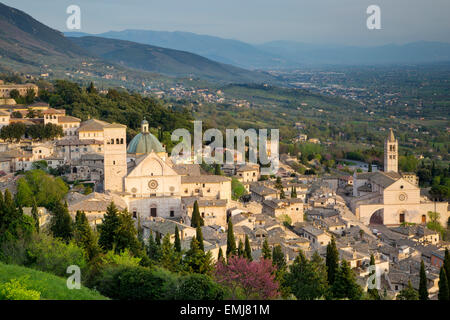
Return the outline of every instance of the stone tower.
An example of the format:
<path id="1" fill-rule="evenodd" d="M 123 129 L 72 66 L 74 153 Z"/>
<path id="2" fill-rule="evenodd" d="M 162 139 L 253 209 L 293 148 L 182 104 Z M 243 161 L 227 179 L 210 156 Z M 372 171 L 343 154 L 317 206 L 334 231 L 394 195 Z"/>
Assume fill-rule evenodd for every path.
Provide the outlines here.
<path id="1" fill-rule="evenodd" d="M 118 192 L 124 192 L 124 179 L 127 174 L 126 130 L 126 126 L 124 125 L 114 123 L 104 127 L 104 188 L 105 192 L 109 191 Z"/>
<path id="2" fill-rule="evenodd" d="M 398 141 L 399 140 L 395 139 L 394 134 L 392 129 L 390 129 L 389 135 L 385 141 L 384 150 L 384 172 L 398 172 Z"/>

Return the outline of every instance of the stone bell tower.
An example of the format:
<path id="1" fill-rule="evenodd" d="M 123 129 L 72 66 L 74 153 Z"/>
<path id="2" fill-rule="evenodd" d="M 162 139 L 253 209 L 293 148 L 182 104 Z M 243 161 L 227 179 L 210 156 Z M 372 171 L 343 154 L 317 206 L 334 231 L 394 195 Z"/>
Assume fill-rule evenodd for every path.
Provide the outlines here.
<path id="1" fill-rule="evenodd" d="M 114 192 L 124 192 L 124 179 L 127 174 L 127 162 L 126 158 L 127 154 L 126 147 L 126 126 L 124 125 L 114 123 L 108 125 L 103 128 L 104 132 L 104 188 L 105 192 L 109 191 Z"/>
<path id="2" fill-rule="evenodd" d="M 388 136 L 386 140 L 385 139 L 384 152 L 384 172 L 398 172 L 398 141 L 399 140 L 395 139 L 394 134 L 392 128 L 391 128 Z"/>

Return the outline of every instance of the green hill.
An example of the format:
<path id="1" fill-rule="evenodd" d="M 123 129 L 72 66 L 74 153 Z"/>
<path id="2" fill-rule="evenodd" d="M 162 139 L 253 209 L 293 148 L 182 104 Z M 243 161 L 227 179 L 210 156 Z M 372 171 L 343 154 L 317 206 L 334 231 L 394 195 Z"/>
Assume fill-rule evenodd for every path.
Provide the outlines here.
<path id="1" fill-rule="evenodd" d="M 50 28 L 34 19 L 29 15 L 19 10 L 0 3 L 0 55 L 4 58 L 8 58 L 17 62 L 37 66 L 41 63 L 49 62 L 53 58 L 68 59 L 90 56 L 85 51 L 75 45 L 60 32 Z"/>
<path id="2" fill-rule="evenodd" d="M 260 83 L 275 80 L 272 76 L 263 72 L 251 71 L 210 60 L 204 57 L 188 52 L 164 48 L 128 41 L 89 36 L 89 37 L 70 38 L 75 44 L 88 52 L 92 55 L 100 57 L 107 61 L 131 68 L 153 72 L 176 77 L 197 77 L 202 79 L 229 82 L 239 82 L 244 83 L 255 82 Z"/>
<path id="3" fill-rule="evenodd" d="M 21 279 L 24 277 L 29 277 L 26 281 L 28 289 L 39 291 L 41 295 L 41 300 L 104 300 L 109 299 L 94 291 L 82 286 L 80 290 L 76 289 L 71 290 L 66 287 L 66 279 L 47 273 L 24 267 L 15 265 L 9 265 L 0 263 L 0 285 L 5 283 L 13 279 Z"/>
<path id="4" fill-rule="evenodd" d="M 127 78 L 132 78 L 143 72 L 149 77 L 154 78 L 154 74 L 148 72 L 157 73 L 167 76 L 197 78 L 222 82 L 246 83 L 274 81 L 274 77 L 264 72 L 251 71 L 210 60 L 204 57 L 188 52 L 135 43 L 134 42 L 96 37 L 68 38 L 62 33 L 43 24 L 24 12 L 0 3 L 0 70 L 31 73 L 38 73 L 47 72 L 54 75 L 63 76 L 67 73 L 78 74 L 80 70 L 93 77 L 101 77 L 106 73 L 126 73 Z"/>

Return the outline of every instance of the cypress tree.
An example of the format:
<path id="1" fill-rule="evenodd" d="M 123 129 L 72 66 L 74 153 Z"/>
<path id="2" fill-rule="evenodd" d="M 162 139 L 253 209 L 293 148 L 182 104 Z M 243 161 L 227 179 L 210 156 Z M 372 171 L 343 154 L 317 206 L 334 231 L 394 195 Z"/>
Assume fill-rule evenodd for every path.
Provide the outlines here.
<path id="1" fill-rule="evenodd" d="M 325 295 L 328 289 L 327 280 L 326 268 L 320 256 L 315 251 L 312 261 L 308 261 L 301 250 L 290 267 L 290 272 L 286 274 L 285 279 L 286 284 L 288 284 L 292 293 L 300 300 L 310 300 L 319 298 Z"/>
<path id="2" fill-rule="evenodd" d="M 113 249 L 116 245 L 116 237 L 120 226 L 119 213 L 117 208 L 113 202 L 111 202 L 107 209 L 105 214 L 102 220 L 102 224 L 98 226 L 99 233 L 99 237 L 98 244 L 104 251 L 108 251 Z"/>
<path id="3" fill-rule="evenodd" d="M 158 247 L 161 247 L 161 234 L 159 233 L 157 233 L 155 238 L 155 242 Z"/>
<path id="4" fill-rule="evenodd" d="M 249 239 L 247 234 L 245 237 L 245 248 L 244 250 L 245 254 L 244 256 L 250 261 L 252 261 L 252 256 L 251 252 L 252 253 L 250 244 Z"/>
<path id="5" fill-rule="evenodd" d="M 68 211 L 67 202 L 63 205 L 59 200 L 55 205 L 52 211 L 52 215 L 50 223 L 50 229 L 54 237 L 60 238 L 66 241 L 68 241 L 72 238 L 73 234 L 73 224 L 72 219 Z"/>
<path id="6" fill-rule="evenodd" d="M 441 300 L 446 301 L 450 300 L 450 294 L 448 285 L 448 281 L 444 267 L 441 267 L 440 271 L 439 284 L 439 288 L 438 299 Z"/>
<path id="7" fill-rule="evenodd" d="M 227 257 L 236 255 L 237 252 L 236 247 L 236 242 L 234 237 L 233 226 L 231 219 L 230 218 L 228 222 L 227 239 L 227 248 L 226 253 Z"/>
<path id="8" fill-rule="evenodd" d="M 351 300 L 359 300 L 363 294 L 362 289 L 356 281 L 355 275 L 351 269 L 349 263 L 343 259 L 336 275 L 333 283 L 332 288 L 333 297 L 337 299 L 343 299 L 347 298 Z"/>
<path id="9" fill-rule="evenodd" d="M 218 259 L 216 260 L 220 261 L 223 261 L 224 257 L 223 256 L 223 252 L 221 247 L 220 246 L 218 254 Z"/>
<path id="10" fill-rule="evenodd" d="M 172 272 L 176 272 L 180 270 L 181 259 L 181 255 L 175 251 L 174 247 L 173 246 L 170 241 L 170 235 L 171 234 L 167 233 L 162 240 L 161 251 L 161 266 Z"/>
<path id="11" fill-rule="evenodd" d="M 35 229 L 38 234 L 39 232 L 40 225 L 39 221 L 39 217 L 37 205 L 36 200 L 33 196 L 33 203 L 32 207 L 31 214 L 35 223 Z"/>
<path id="12" fill-rule="evenodd" d="M 272 259 L 271 251 L 266 237 L 263 243 L 262 250 L 262 255 L 264 259 Z"/>
<path id="13" fill-rule="evenodd" d="M 277 245 L 273 247 L 272 258 L 272 264 L 277 267 L 277 271 L 281 271 L 285 269 L 286 265 L 286 260 L 284 254 L 280 245 Z"/>
<path id="14" fill-rule="evenodd" d="M 174 248 L 176 252 L 181 252 L 181 243 L 179 233 L 178 227 L 176 224 L 175 229 L 175 233 Z"/>
<path id="15" fill-rule="evenodd" d="M 448 281 L 448 287 L 450 292 L 450 256 L 448 248 L 445 249 L 444 263 L 443 265 L 445 270 Z"/>
<path id="16" fill-rule="evenodd" d="M 194 235 L 191 241 L 191 245 L 189 250 L 185 254 L 183 262 L 188 272 L 194 273 L 198 273 L 207 274 L 211 273 L 213 268 L 212 261 L 211 252 L 206 253 L 199 248 L 199 243 Z"/>
<path id="17" fill-rule="evenodd" d="M 291 198 L 297 198 L 296 187 L 292 187 L 291 196 Z"/>
<path id="18" fill-rule="evenodd" d="M 16 217 L 16 208 L 14 203 L 13 198 L 9 190 L 7 188 L 4 193 L 4 211 L 3 215 L 4 217 L 4 222 L 8 224 L 14 221 Z"/>
<path id="19" fill-rule="evenodd" d="M 204 253 L 204 244 L 203 239 L 202 230 L 200 226 L 197 226 L 196 231 L 196 238 L 198 242 L 199 249 L 203 251 Z"/>
<path id="20" fill-rule="evenodd" d="M 84 212 L 77 211 L 75 219 L 74 230 L 74 238 L 77 245 L 81 247 L 85 250 L 89 260 L 91 260 L 100 252 L 97 242 L 97 240 L 90 226 L 86 216 Z"/>
<path id="21" fill-rule="evenodd" d="M 0 233 L 5 226 L 6 225 L 5 220 L 5 206 L 4 201 L 3 194 L 0 190 Z"/>
<path id="22" fill-rule="evenodd" d="M 156 262 L 160 262 L 161 254 L 160 246 L 158 246 L 153 236 L 153 232 L 151 230 L 150 232 L 149 241 L 147 249 L 147 252 L 150 259 Z"/>
<path id="23" fill-rule="evenodd" d="M 94 82 L 90 82 L 90 84 L 86 89 L 87 92 L 90 93 L 96 94 L 97 92 L 97 91 L 93 83 Z"/>
<path id="24" fill-rule="evenodd" d="M 244 255 L 244 245 L 241 239 L 239 240 L 238 249 L 238 255 L 239 257 L 243 257 Z"/>
<path id="25" fill-rule="evenodd" d="M 422 300 L 427 300 L 429 299 L 427 286 L 427 282 L 425 268 L 423 260 L 421 262 L 420 273 L 419 292 L 419 299 Z"/>
<path id="26" fill-rule="evenodd" d="M 336 275 L 338 271 L 339 265 L 339 254 L 336 245 L 334 237 L 333 236 L 330 242 L 327 246 L 326 253 L 326 262 L 328 278 L 328 282 L 330 286 L 334 283 Z"/>
<path id="27" fill-rule="evenodd" d="M 137 236 L 139 243 L 141 243 L 142 246 L 146 246 L 145 245 L 143 237 L 143 233 L 144 231 L 141 223 L 141 219 L 139 214 L 138 213 L 137 222 Z"/>
<path id="28" fill-rule="evenodd" d="M 214 174 L 217 175 L 222 175 L 222 171 L 220 165 L 221 164 L 215 164 L 215 169 Z"/>
<path id="29" fill-rule="evenodd" d="M 195 228 L 198 226 L 204 226 L 204 221 L 202 217 L 200 215 L 199 208 L 197 200 L 194 202 L 193 209 L 193 210 L 191 222 L 191 226 Z"/>
<path id="30" fill-rule="evenodd" d="M 142 245 L 139 241 L 137 237 L 137 231 L 135 227 L 135 223 L 133 219 L 131 214 L 126 209 L 119 213 L 119 227 L 116 232 L 115 242 L 116 246 L 115 248 L 116 252 L 120 252 L 125 249 L 129 249 L 135 256 L 139 256 L 142 252 Z"/>

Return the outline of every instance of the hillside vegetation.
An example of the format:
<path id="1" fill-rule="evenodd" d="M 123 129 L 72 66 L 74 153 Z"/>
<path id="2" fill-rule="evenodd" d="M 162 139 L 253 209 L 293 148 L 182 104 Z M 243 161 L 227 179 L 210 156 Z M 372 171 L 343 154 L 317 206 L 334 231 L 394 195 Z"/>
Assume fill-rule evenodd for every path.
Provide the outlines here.
<path id="1" fill-rule="evenodd" d="M 40 292 L 40 300 L 104 300 L 108 299 L 97 292 L 89 289 L 83 286 L 79 289 L 68 289 L 66 283 L 66 279 L 51 274 L 20 266 L 0 263 L 0 287 L 6 283 L 13 279 L 23 280 L 22 282 L 26 284 L 26 289 Z"/>

